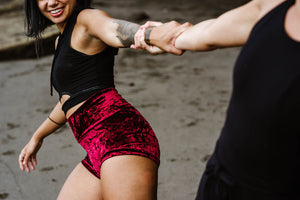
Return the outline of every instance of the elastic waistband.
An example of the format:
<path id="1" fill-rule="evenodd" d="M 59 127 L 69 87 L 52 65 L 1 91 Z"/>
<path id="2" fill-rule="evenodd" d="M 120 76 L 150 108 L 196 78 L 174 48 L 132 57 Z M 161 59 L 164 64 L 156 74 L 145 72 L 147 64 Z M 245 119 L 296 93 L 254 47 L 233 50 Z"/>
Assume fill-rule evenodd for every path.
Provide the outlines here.
<path id="1" fill-rule="evenodd" d="M 93 105 L 97 99 L 102 96 L 106 94 L 105 93 L 109 92 L 118 93 L 116 89 L 114 87 L 110 87 L 98 91 L 94 91 L 94 93 L 88 97 L 82 105 L 73 113 L 69 116 L 68 121 L 69 121 L 73 118 L 78 117 L 78 115 L 82 115 L 83 113 L 89 109 L 89 107 Z"/>
<path id="2" fill-rule="evenodd" d="M 87 129 L 104 120 L 123 109 L 130 109 L 132 106 L 125 100 L 122 97 L 115 88 L 107 88 L 97 92 L 88 99 L 68 118 L 68 122 L 73 132 L 79 135 L 83 134 Z"/>
<path id="3" fill-rule="evenodd" d="M 70 98 L 67 100 L 65 102 L 62 106 L 62 109 L 64 112 L 66 116 L 67 111 L 74 106 L 86 100 L 92 96 L 94 94 L 105 89 L 110 88 L 112 87 L 110 86 L 95 86 L 81 91 L 74 94 L 70 94 Z"/>

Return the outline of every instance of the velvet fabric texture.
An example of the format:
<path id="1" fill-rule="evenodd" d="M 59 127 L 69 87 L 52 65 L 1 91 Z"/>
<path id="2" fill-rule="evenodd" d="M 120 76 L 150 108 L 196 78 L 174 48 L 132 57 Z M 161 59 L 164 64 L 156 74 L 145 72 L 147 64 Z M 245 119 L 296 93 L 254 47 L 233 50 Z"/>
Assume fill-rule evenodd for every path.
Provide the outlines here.
<path id="1" fill-rule="evenodd" d="M 114 156 L 123 155 L 137 155 L 147 157 L 153 160 L 159 165 L 160 161 L 160 153 L 158 141 L 150 125 L 138 111 L 119 95 L 115 88 L 107 88 L 96 93 L 92 96 L 68 118 L 68 122 L 78 143 L 86 150 L 87 154 L 86 158 L 81 163 L 92 173 L 99 178 L 100 178 L 101 165 L 105 160 Z"/>

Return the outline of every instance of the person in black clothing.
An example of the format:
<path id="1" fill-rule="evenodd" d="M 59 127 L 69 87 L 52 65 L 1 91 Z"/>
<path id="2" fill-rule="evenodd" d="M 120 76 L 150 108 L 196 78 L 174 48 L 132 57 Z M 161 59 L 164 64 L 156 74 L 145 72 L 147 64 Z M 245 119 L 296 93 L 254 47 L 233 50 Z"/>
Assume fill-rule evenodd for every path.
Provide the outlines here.
<path id="1" fill-rule="evenodd" d="M 216 144 L 214 152 L 207 165 L 198 190 L 196 200 L 277 200 L 300 199 L 300 157 L 300 127 L 299 123 L 300 99 L 300 0 L 254 0 L 242 6 L 227 12 L 217 18 L 204 21 L 192 26 L 186 30 L 180 29 L 180 24 L 172 22 L 156 27 L 155 23 L 149 22 L 144 25 L 144 29 L 152 29 L 151 35 L 141 32 L 136 35 L 137 43 L 131 47 L 143 49 L 146 45 L 144 38 L 149 43 L 157 46 L 169 52 L 173 52 L 171 47 L 175 47 L 181 50 L 202 51 L 207 51 L 215 49 L 236 46 L 243 46 L 234 68 L 233 81 L 233 90 L 227 113 L 226 120 L 220 136 Z"/>

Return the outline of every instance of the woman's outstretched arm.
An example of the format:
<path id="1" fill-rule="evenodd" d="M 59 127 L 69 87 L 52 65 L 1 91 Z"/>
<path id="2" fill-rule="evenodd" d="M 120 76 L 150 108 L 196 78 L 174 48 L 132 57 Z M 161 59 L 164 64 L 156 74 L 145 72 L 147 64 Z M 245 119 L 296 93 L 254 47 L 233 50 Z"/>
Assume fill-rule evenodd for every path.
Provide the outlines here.
<path id="1" fill-rule="evenodd" d="M 130 22 L 123 20 L 115 19 L 109 16 L 106 12 L 96 9 L 89 9 L 82 11 L 79 15 L 78 19 L 78 23 L 84 27 L 89 36 L 96 38 L 100 40 L 107 45 L 118 48 L 126 48 L 131 46 L 134 42 L 135 35 L 139 30 L 141 26 L 135 23 Z M 157 51 L 159 50 L 153 48 L 152 51 Z M 156 52 L 149 52 L 154 53 Z"/>
<path id="2" fill-rule="evenodd" d="M 253 0 L 248 3 L 235 9 L 226 12 L 217 18 L 206 20 L 188 28 L 180 33 L 176 32 L 171 35 L 170 34 L 175 27 L 181 27 L 179 24 L 166 24 L 159 27 L 154 27 L 150 35 L 150 43 L 159 47 L 167 51 L 170 46 L 175 45 L 175 47 L 182 50 L 201 51 L 207 51 L 219 48 L 238 46 L 244 45 L 248 38 L 253 27 L 259 20 L 261 18 L 273 8 L 284 0 L 275 0 L 271 1 L 267 0 Z M 165 37 L 163 35 L 169 35 L 168 40 L 160 40 Z M 174 41 L 173 45 L 170 41 Z M 176 29 L 180 31 L 179 28 Z"/>
<path id="3" fill-rule="evenodd" d="M 27 170 L 25 171 L 30 172 L 30 167 L 32 171 L 33 170 L 34 170 L 37 163 L 36 157 L 37 153 L 42 145 L 43 139 L 65 124 L 66 120 L 66 118 L 61 108 L 62 105 L 59 101 L 52 111 L 49 116 L 40 126 L 35 132 L 28 143 L 25 146 L 21 151 L 19 158 L 19 164 L 22 171 Z"/>
<path id="4" fill-rule="evenodd" d="M 223 14 L 217 18 L 204 21 L 197 24 L 191 27 L 185 31 L 177 38 L 175 43 L 175 47 L 182 49 L 194 51 L 205 51 L 212 50 L 218 48 L 230 47 L 243 45 L 247 40 L 253 27 L 258 20 L 261 13 L 260 8 L 261 10 L 260 0 L 255 0 L 238 8 L 229 11 Z"/>

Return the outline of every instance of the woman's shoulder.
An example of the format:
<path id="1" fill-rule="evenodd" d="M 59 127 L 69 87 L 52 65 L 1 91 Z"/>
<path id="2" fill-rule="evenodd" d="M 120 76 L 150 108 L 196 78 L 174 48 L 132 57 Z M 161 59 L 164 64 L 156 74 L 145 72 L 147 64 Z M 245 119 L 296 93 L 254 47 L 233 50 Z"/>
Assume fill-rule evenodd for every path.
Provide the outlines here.
<path id="1" fill-rule="evenodd" d="M 99 34 L 99 28 L 103 27 L 103 22 L 107 20 L 104 20 L 109 18 L 109 15 L 105 12 L 101 10 L 97 9 L 83 9 L 85 10 L 81 10 L 77 16 L 77 20 L 74 29 L 73 34 L 77 39 L 77 43 L 78 41 L 80 42 L 76 44 L 76 42 L 72 43 L 76 48 L 77 45 L 77 50 L 79 49 L 80 51 L 85 53 L 88 54 L 95 54 L 94 52 L 86 51 L 88 49 L 93 45 L 92 49 L 97 49 L 102 46 L 104 45 Z"/>
<path id="2" fill-rule="evenodd" d="M 271 0 L 273 1 L 266 0 L 255 0 L 260 3 L 261 11 L 261 17 L 265 15 L 275 8 L 276 7 L 286 1 L 288 0 Z"/>
<path id="3" fill-rule="evenodd" d="M 98 9 L 94 9 L 90 8 L 91 9 L 85 9 L 81 11 L 80 12 L 78 15 L 77 20 L 79 23 L 83 23 L 90 22 L 95 20 L 99 20 L 107 18 L 110 18 L 110 15 L 106 12 L 102 10 Z"/>

